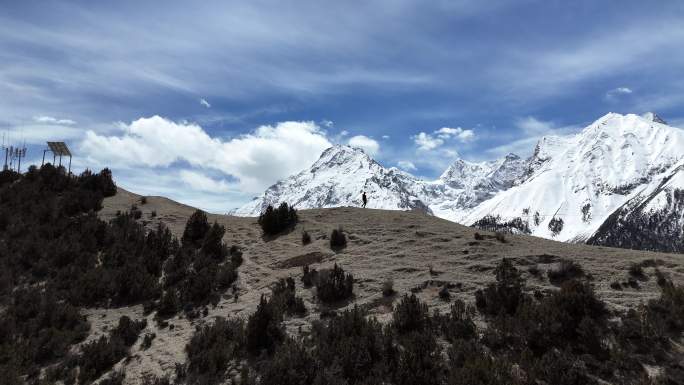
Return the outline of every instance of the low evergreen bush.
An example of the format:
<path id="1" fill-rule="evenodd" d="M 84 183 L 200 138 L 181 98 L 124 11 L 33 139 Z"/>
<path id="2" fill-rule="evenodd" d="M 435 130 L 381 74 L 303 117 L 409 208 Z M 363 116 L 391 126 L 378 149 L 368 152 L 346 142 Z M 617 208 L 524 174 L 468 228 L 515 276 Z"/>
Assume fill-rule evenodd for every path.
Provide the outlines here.
<path id="1" fill-rule="evenodd" d="M 345 274 L 344 269 L 335 263 L 332 270 L 321 270 L 318 274 L 315 282 L 318 298 L 323 302 L 329 303 L 339 301 L 345 300 L 351 297 L 353 293 L 353 283 L 354 279 L 352 274 Z"/>
<path id="2" fill-rule="evenodd" d="M 333 229 L 330 236 L 330 246 L 333 250 L 345 248 L 347 244 L 347 239 L 345 234 L 341 227 L 337 229 Z"/>
<path id="3" fill-rule="evenodd" d="M 258 223 L 261 227 L 264 235 L 274 236 L 280 233 L 295 226 L 298 221 L 297 213 L 295 209 L 283 201 L 277 209 L 270 205 L 269 205 L 263 213 L 259 216 Z"/>

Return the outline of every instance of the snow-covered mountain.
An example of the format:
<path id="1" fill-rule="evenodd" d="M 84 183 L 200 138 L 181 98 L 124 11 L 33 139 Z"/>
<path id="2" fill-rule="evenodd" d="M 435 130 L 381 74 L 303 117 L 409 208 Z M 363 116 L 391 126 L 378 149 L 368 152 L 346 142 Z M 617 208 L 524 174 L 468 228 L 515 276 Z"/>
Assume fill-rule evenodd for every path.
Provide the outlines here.
<path id="1" fill-rule="evenodd" d="M 635 195 L 608 217 L 587 242 L 588 244 L 607 245 L 626 248 L 653 250 L 672 252 L 684 252 L 684 160 L 682 160 L 645 186 Z"/>
<path id="2" fill-rule="evenodd" d="M 505 157 L 494 161 L 474 163 L 459 159 L 454 162 L 435 182 L 422 182 L 422 190 L 420 195 L 434 214 L 442 218 L 459 222 L 476 206 L 513 186 L 525 173 L 528 163 L 515 154 L 509 154 Z"/>
<path id="3" fill-rule="evenodd" d="M 361 191 L 366 191 L 370 199 L 368 207 L 401 210 L 418 209 L 446 219 L 469 225 L 488 223 L 498 225 L 514 223 L 518 231 L 556 240 L 582 242 L 628 247 L 643 247 L 673 251 L 682 246 L 684 194 L 684 130 L 669 126 L 653 112 L 643 115 L 609 113 L 574 135 L 545 137 L 539 140 L 531 157 L 523 160 L 512 153 L 499 160 L 477 163 L 458 159 L 436 180 L 426 182 L 396 168 L 384 168 L 359 149 L 339 145 L 329 148 L 310 168 L 276 183 L 250 203 L 234 211 L 235 215 L 256 216 L 267 206 L 285 201 L 300 209 L 343 206 L 360 206 Z M 629 231 L 643 233 L 654 226 L 658 229 L 642 237 L 646 243 L 657 242 L 657 237 L 675 237 L 674 246 L 639 246 L 638 236 L 628 237 Z"/>
<path id="4" fill-rule="evenodd" d="M 527 224 L 532 235 L 566 241 L 584 241 L 590 238 L 616 210 L 638 195 L 652 183 L 658 183 L 666 174 L 667 170 L 684 157 L 684 131 L 666 125 L 654 114 L 644 116 L 609 113 L 585 128 L 579 134 L 562 137 L 545 137 L 538 142 L 533 155 L 528 162 L 528 170 L 523 182 L 501 193 L 472 210 L 461 222 L 470 225 L 488 215 L 500 217 L 503 222 L 520 218 Z"/>
<path id="5" fill-rule="evenodd" d="M 472 208 L 510 186 L 525 170 L 525 163 L 518 156 L 511 154 L 500 160 L 490 162 L 474 163 L 458 160 L 436 181 L 424 181 L 396 168 L 385 168 L 372 159 L 360 149 L 347 146 L 337 145 L 325 150 L 319 159 L 308 169 L 278 182 L 267 189 L 263 194 L 246 205 L 232 212 L 236 216 L 258 216 L 267 206 L 287 202 L 299 209 L 347 206 L 361 206 L 361 193 L 365 190 L 369 198 L 368 208 L 403 210 L 416 209 L 455 221 L 464 215 Z"/>
<path id="6" fill-rule="evenodd" d="M 417 209 L 429 212 L 428 208 L 415 194 L 415 186 L 420 182 L 415 177 L 396 168 L 385 168 L 372 159 L 360 149 L 347 146 L 334 146 L 324 151 L 321 156 L 310 168 L 278 182 L 267 189 L 263 195 L 232 213 L 236 215 L 247 216 L 257 216 L 269 205 L 276 205 L 282 202 L 287 202 L 298 209 L 335 207 L 344 206 L 360 206 L 363 190 L 370 198 L 368 207 L 373 208 L 397 210 Z"/>

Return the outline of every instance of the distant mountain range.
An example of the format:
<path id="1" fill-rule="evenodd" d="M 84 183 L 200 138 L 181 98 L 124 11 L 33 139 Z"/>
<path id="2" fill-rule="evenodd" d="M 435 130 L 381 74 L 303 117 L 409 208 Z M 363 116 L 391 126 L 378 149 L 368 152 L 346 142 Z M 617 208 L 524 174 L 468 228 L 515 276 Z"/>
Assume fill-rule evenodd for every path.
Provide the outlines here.
<path id="1" fill-rule="evenodd" d="M 247 205 L 233 211 L 233 215 L 256 216 L 270 204 L 287 202 L 300 209 L 361 205 L 361 191 L 366 191 L 370 198 L 368 207 L 397 210 L 420 210 L 458 223 L 501 229 L 564 241 L 684 253 L 684 130 L 670 126 L 653 112 L 643 115 L 608 113 L 575 135 L 543 137 L 537 144 L 531 157 L 524 160 L 512 153 L 499 160 L 476 163 L 458 159 L 435 181 L 425 181 L 396 168 L 385 168 L 359 149 L 346 146 L 335 146 L 327 149 L 311 167 L 276 183 Z"/>

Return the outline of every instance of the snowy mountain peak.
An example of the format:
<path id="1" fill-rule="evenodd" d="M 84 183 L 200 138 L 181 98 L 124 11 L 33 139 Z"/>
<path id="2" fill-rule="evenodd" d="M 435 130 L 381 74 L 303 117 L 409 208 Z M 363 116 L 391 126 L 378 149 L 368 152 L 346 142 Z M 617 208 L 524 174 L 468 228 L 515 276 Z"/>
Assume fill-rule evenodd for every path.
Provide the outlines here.
<path id="1" fill-rule="evenodd" d="M 366 164 L 377 163 L 367 155 L 362 149 L 343 145 L 334 145 L 324 151 L 312 167 L 312 169 L 317 169 L 323 167 L 336 167 L 345 164 L 353 163 Z"/>
<path id="2" fill-rule="evenodd" d="M 497 160 L 478 162 L 456 159 L 437 180 L 424 181 L 396 168 L 385 168 L 360 149 L 339 145 L 326 149 L 312 166 L 275 184 L 253 201 L 235 211 L 235 215 L 256 216 L 269 205 L 287 202 L 299 209 L 361 205 L 361 192 L 366 191 L 369 198 L 368 207 L 399 210 L 418 209 L 446 219 L 469 225 L 475 224 L 491 226 L 493 221 L 529 234 L 564 241 L 590 241 L 611 245 L 628 245 L 628 239 L 619 236 L 625 227 L 625 221 L 650 225 L 652 219 L 658 216 L 682 224 L 681 209 L 684 203 L 684 130 L 668 126 L 655 114 L 644 115 L 608 113 L 575 134 L 560 136 L 545 136 L 537 142 L 533 155 L 527 160 L 511 153 Z M 657 234 L 667 232 L 664 227 Z"/>
<path id="3" fill-rule="evenodd" d="M 666 125 L 668 123 L 655 113 L 653 112 L 648 112 L 644 114 L 643 113 L 642 117 L 650 121 Z"/>

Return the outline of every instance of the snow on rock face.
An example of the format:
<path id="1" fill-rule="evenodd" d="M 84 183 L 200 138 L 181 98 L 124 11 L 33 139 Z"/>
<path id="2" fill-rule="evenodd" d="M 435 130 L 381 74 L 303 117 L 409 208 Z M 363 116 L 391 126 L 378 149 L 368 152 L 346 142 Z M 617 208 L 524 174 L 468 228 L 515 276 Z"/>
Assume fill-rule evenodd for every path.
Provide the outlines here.
<path id="1" fill-rule="evenodd" d="M 654 178 L 650 183 L 640 188 L 639 192 L 608 217 L 607 219 L 586 243 L 600 245 L 605 244 L 617 247 L 675 252 L 684 252 L 684 159 L 668 170 Z"/>
<path id="2" fill-rule="evenodd" d="M 360 149 L 338 145 L 325 150 L 317 161 L 308 169 L 278 182 L 266 190 L 264 194 L 241 208 L 233 212 L 234 215 L 257 216 L 269 205 L 276 205 L 282 202 L 287 202 L 298 209 L 319 208 L 346 206 L 361 206 L 362 192 L 366 191 L 369 201 L 367 207 L 383 209 L 400 210 L 418 209 L 428 211 L 426 206 L 412 192 L 411 187 L 418 182 L 416 178 L 395 168 L 385 169 Z"/>
<path id="3" fill-rule="evenodd" d="M 340 145 L 328 148 L 310 168 L 274 184 L 261 196 L 239 209 L 232 212 L 234 215 L 257 216 L 268 206 L 286 202 L 299 209 L 347 206 L 361 206 L 361 193 L 365 190 L 369 199 L 367 207 L 372 208 L 400 210 L 416 209 L 452 220 L 460 218 L 467 210 L 490 198 L 496 193 L 511 186 L 524 170 L 524 161 L 512 153 L 500 160 L 490 162 L 474 163 L 458 160 L 435 182 L 422 181 L 407 173 L 395 168 L 384 168 L 372 159 L 360 149 Z"/>
<path id="4" fill-rule="evenodd" d="M 234 211 L 234 215 L 257 216 L 269 205 L 287 202 L 299 209 L 344 206 L 360 206 L 362 190 L 369 196 L 368 207 L 397 210 L 418 209 L 446 219 L 470 225 L 487 216 L 499 217 L 502 222 L 521 220 L 527 224 L 532 235 L 564 241 L 611 240 L 605 227 L 603 237 L 592 237 L 612 215 L 619 212 L 623 221 L 634 217 L 628 214 L 639 205 L 640 221 L 651 213 L 663 216 L 663 207 L 672 207 L 672 201 L 684 195 L 677 191 L 684 190 L 684 171 L 673 172 L 673 167 L 684 158 L 684 130 L 667 126 L 663 120 L 653 113 L 642 115 L 608 113 L 575 135 L 543 137 L 537 144 L 533 155 L 527 160 L 511 154 L 499 160 L 476 163 L 458 159 L 435 181 L 424 181 L 395 168 L 384 168 L 359 149 L 339 145 L 327 149 L 310 168 L 276 183 L 252 202 Z M 681 180 L 682 188 L 658 189 L 659 183 L 667 177 L 671 186 Z"/>
<path id="5" fill-rule="evenodd" d="M 646 185 L 684 156 L 684 132 L 641 116 L 609 113 L 575 135 L 564 137 L 548 137 L 540 140 L 529 162 L 526 180 L 476 207 L 462 222 L 471 224 L 487 215 L 498 215 L 507 220 L 518 217 L 528 221 L 533 235 L 567 241 L 585 240 L 590 237 L 607 218 L 612 213 L 635 195 Z M 552 234 L 549 224 L 553 218 L 563 219 L 563 229 L 556 234 Z"/>

